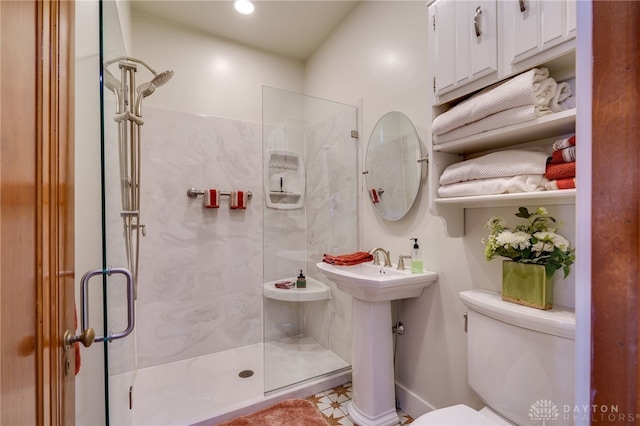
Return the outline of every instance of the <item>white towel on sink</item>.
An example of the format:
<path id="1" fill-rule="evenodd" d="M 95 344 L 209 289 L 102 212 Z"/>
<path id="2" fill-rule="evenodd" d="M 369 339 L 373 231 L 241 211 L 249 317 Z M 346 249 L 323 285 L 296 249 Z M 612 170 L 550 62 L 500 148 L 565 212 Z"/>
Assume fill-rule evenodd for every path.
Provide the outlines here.
<path id="1" fill-rule="evenodd" d="M 432 134 L 440 135 L 504 110 L 529 105 L 548 106 L 556 91 L 557 83 L 550 76 L 547 68 L 535 68 L 496 85 L 490 87 L 478 93 L 435 118 L 432 124 Z"/>

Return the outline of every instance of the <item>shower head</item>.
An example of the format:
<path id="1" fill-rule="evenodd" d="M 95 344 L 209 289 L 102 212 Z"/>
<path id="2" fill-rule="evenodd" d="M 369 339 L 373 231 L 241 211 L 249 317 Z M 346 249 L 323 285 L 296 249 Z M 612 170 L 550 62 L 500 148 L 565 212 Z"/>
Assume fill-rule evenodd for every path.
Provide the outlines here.
<path id="1" fill-rule="evenodd" d="M 139 97 L 146 97 L 150 95 L 155 91 L 156 87 L 156 85 L 152 82 L 143 83 L 137 87 L 136 91 Z"/>
<path id="2" fill-rule="evenodd" d="M 151 82 L 155 87 L 159 87 L 163 85 L 167 82 L 172 78 L 174 73 L 173 70 L 167 70 L 158 74 L 155 74 L 155 76 L 151 81 Z"/>
<path id="3" fill-rule="evenodd" d="M 135 114 L 139 117 L 141 114 L 141 109 L 142 99 L 151 95 L 156 89 L 156 88 L 161 86 L 171 79 L 174 73 L 172 70 L 168 70 L 161 73 L 155 75 L 155 76 L 150 82 L 144 83 L 137 87 L 136 91 L 137 93 L 137 98 L 135 104 Z"/>

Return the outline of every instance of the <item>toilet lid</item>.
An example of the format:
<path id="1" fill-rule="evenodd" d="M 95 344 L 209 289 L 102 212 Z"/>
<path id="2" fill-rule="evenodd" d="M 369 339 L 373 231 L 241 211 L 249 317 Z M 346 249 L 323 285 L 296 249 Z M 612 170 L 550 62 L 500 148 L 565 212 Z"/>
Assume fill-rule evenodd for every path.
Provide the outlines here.
<path id="1" fill-rule="evenodd" d="M 463 404 L 457 405 L 435 410 L 427 413 L 417 418 L 412 422 L 412 426 L 417 425 L 428 426 L 426 425 L 441 426 L 495 426 L 502 423 L 498 423 L 475 410 Z"/>

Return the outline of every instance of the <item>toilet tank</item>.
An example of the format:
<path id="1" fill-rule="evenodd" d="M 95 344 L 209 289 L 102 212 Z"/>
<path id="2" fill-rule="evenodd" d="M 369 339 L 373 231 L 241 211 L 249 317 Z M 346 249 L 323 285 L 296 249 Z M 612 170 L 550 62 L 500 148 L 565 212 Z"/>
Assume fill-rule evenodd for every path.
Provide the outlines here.
<path id="1" fill-rule="evenodd" d="M 573 310 L 557 307 L 550 310 L 539 310 L 503 301 L 499 293 L 483 290 L 473 290 L 460 292 L 460 298 L 467 307 L 468 319 L 468 382 L 489 407 L 518 425 L 540 425 L 549 420 L 554 420 L 546 424 L 561 425 L 572 424 L 572 412 L 574 405 L 574 392 L 575 314 Z"/>

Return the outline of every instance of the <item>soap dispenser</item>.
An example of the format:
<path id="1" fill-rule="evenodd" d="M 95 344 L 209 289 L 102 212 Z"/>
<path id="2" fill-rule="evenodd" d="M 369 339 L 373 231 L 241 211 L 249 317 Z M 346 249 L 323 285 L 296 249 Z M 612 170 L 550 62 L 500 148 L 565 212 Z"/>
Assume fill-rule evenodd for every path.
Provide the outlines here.
<path id="1" fill-rule="evenodd" d="M 411 273 L 423 273 L 423 265 L 422 254 L 418 244 L 418 238 L 411 238 L 414 242 L 413 248 L 411 251 Z"/>
<path id="2" fill-rule="evenodd" d="M 300 273 L 298 277 L 297 276 L 296 287 L 298 289 L 305 289 L 306 287 L 306 278 L 304 275 L 302 270 L 300 270 Z"/>

